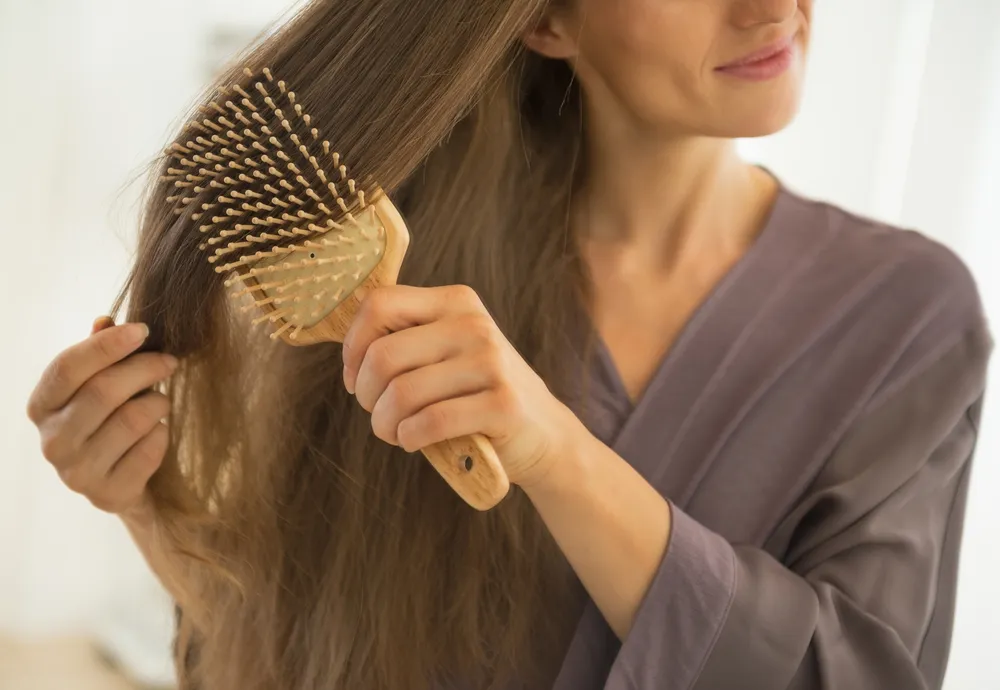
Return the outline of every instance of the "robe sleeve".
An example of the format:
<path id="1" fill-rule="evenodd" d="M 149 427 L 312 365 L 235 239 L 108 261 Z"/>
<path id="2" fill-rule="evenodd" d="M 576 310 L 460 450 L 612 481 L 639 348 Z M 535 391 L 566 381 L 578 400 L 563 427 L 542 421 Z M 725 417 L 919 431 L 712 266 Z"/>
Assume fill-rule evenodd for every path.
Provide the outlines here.
<path id="1" fill-rule="evenodd" d="M 949 651 L 963 513 L 991 342 L 984 326 L 966 332 L 929 363 L 879 397 L 859 417 L 791 514 L 797 516 L 787 552 L 779 561 L 760 548 L 729 543 L 672 505 L 673 523 L 668 550 L 614 662 L 605 686 L 609 690 L 911 690 L 941 687 Z"/>

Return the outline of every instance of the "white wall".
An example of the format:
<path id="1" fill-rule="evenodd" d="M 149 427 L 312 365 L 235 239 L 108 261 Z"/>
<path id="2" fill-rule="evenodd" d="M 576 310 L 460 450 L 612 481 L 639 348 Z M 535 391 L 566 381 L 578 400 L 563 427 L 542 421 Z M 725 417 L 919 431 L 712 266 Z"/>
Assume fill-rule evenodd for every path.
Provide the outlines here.
<path id="1" fill-rule="evenodd" d="M 65 490 L 39 454 L 37 434 L 24 417 L 24 405 L 40 371 L 56 352 L 87 335 L 92 319 L 107 310 L 125 274 L 135 219 L 135 200 L 142 184 L 126 185 L 140 175 L 205 80 L 205 71 L 220 56 L 206 46 L 209 32 L 223 25 L 252 36 L 292 3 L 288 0 L 136 2 L 132 0 L 0 0 L 0 131 L 5 132 L 4 162 L 0 167 L 0 230 L 10 260 L 0 274 L 0 290 L 15 297 L 6 317 L 0 349 L 4 383 L 0 403 L 0 631 L 28 636 L 94 630 L 133 662 L 139 675 L 154 680 L 170 677 L 167 650 L 171 626 L 169 602 L 144 565 L 118 521 L 93 509 L 87 501 Z"/>
<path id="2" fill-rule="evenodd" d="M 842 0 L 816 3 L 816 32 L 807 93 L 802 114 L 792 127 L 773 138 L 742 142 L 747 156 L 764 163 L 795 188 L 876 218 L 919 230 L 951 247 L 967 261 L 977 278 L 996 336 L 1000 340 L 1000 169 L 1000 2 L 993 0 Z M 963 544 L 956 626 L 946 687 L 950 690 L 975 690 L 1000 687 L 1000 674 L 996 662 L 996 626 L 1000 619 L 1000 597 L 996 585 L 1000 554 L 995 547 L 1000 533 L 1000 462 L 1000 366 L 994 366 L 976 459 Z"/>
<path id="3" fill-rule="evenodd" d="M 169 628 L 167 604 L 119 525 L 64 489 L 39 456 L 36 433 L 24 418 L 23 405 L 38 373 L 56 351 L 86 335 L 92 318 L 107 309 L 126 267 L 136 188 L 121 189 L 163 142 L 166 131 L 196 91 L 212 55 L 204 45 L 213 26 L 234 22 L 252 33 L 289 4 L 289 0 L 137 2 L 133 0 L 0 0 L 0 130 L 7 134 L 0 174 L 0 231 L 9 260 L 0 275 L 2 293 L 17 296 L 7 312 L 0 348 L 4 386 L 0 401 L 0 629 L 23 635 L 97 629 L 119 640 L 112 629 L 120 623 L 147 635 L 154 650 L 162 651 Z M 743 142 L 748 156 L 764 162 L 794 188 L 879 218 L 921 229 L 958 250 L 973 267 L 996 322 L 1000 300 L 997 227 L 1000 216 L 1000 0 L 839 0 L 816 3 L 816 30 L 809 85 L 802 115 L 790 130 L 765 140 Z M 1000 613 L 1000 602 L 991 579 L 1000 566 L 991 537 L 1000 531 L 1000 463 L 1000 403 L 987 408 L 970 505 L 949 689 L 1000 687 L 991 641 Z M 135 654 L 153 675 L 165 657 L 151 657 Z"/>

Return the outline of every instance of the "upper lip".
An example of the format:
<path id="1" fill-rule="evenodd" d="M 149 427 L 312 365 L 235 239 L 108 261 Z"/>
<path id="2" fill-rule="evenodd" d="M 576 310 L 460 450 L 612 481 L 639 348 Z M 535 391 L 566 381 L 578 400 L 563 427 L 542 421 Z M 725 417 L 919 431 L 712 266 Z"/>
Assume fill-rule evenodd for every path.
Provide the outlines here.
<path id="1" fill-rule="evenodd" d="M 794 35 L 791 35 L 774 42 L 763 48 L 748 54 L 743 57 L 729 63 L 720 66 L 716 69 L 723 69 L 742 66 L 766 60 L 779 54 L 791 47 L 794 39 Z"/>

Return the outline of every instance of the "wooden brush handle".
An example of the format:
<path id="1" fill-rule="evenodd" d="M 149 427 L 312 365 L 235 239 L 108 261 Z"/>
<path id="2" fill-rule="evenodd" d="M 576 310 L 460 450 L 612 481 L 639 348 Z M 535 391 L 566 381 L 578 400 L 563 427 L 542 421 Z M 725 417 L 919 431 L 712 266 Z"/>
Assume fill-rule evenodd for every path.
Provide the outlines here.
<path id="1" fill-rule="evenodd" d="M 320 322 L 300 329 L 279 329 L 279 337 L 290 344 L 302 346 L 322 342 L 342 342 L 359 312 L 361 295 L 382 285 L 395 284 L 409 240 L 409 234 L 404 221 L 387 196 L 379 191 L 369 199 L 369 215 L 357 214 L 356 219 L 363 222 L 373 222 L 372 228 L 381 226 L 385 233 L 385 249 L 381 259 L 369 275 Z M 455 492 L 473 508 L 483 511 L 493 508 L 507 495 L 510 485 L 509 480 L 490 441 L 482 435 L 477 434 L 438 443 L 421 450 L 428 460 Z M 247 277 L 248 287 L 258 283 L 255 277 Z M 273 308 L 266 304 L 265 309 Z"/>
<path id="2" fill-rule="evenodd" d="M 490 441 L 479 433 L 460 438 L 447 440 L 422 449 L 422 453 L 456 493 L 472 507 L 481 511 L 489 510 L 499 503 L 509 491 L 509 480 Z"/>

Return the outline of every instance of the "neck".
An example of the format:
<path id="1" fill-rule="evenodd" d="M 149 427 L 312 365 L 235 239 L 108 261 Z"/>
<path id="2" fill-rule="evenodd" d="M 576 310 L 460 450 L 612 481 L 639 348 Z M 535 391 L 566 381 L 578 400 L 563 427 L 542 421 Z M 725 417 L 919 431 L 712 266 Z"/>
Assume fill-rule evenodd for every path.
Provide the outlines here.
<path id="1" fill-rule="evenodd" d="M 660 265 L 675 263 L 685 251 L 711 247 L 724 251 L 740 251 L 752 242 L 763 221 L 777 188 L 775 181 L 765 172 L 740 160 L 731 140 L 696 136 L 652 137 L 636 130 L 591 128 L 587 142 L 587 176 L 574 204 L 573 215 L 575 227 L 584 241 L 603 250 L 613 249 L 646 258 Z"/>

